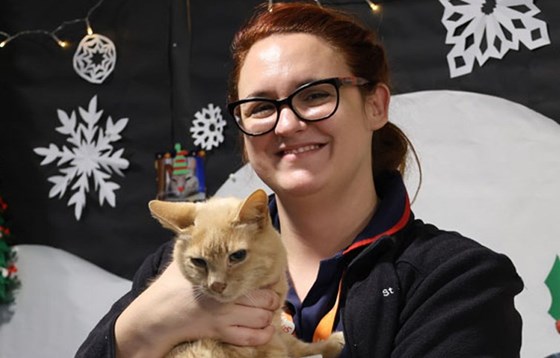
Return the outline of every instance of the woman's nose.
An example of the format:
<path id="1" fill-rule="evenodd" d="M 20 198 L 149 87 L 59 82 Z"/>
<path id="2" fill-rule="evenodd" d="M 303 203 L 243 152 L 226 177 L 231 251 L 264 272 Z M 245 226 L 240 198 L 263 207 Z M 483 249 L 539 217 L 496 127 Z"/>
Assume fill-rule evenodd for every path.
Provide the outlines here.
<path id="1" fill-rule="evenodd" d="M 307 123 L 301 120 L 289 106 L 284 106 L 280 109 L 278 121 L 274 132 L 278 135 L 285 136 L 298 131 L 302 130 L 306 127 Z"/>

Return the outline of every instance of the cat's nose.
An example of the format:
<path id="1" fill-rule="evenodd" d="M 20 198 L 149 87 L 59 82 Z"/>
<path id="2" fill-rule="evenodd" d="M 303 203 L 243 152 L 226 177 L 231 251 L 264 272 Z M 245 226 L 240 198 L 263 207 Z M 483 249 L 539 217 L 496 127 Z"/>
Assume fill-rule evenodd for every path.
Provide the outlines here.
<path id="1" fill-rule="evenodd" d="M 228 284 L 221 282 L 214 282 L 210 285 L 210 289 L 215 292 L 220 293 L 222 293 Z"/>

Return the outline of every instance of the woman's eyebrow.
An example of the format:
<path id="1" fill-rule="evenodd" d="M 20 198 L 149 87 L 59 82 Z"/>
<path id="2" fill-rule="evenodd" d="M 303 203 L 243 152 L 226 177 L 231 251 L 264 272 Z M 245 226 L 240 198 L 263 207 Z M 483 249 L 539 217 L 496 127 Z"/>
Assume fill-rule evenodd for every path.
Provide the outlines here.
<path id="1" fill-rule="evenodd" d="M 272 98 L 275 96 L 271 96 L 271 91 L 261 90 L 254 92 L 248 94 L 246 97 L 240 99 L 243 99 L 259 97 L 268 98 Z"/>
<path id="2" fill-rule="evenodd" d="M 272 91 L 264 90 L 257 90 L 257 91 L 249 93 L 246 97 L 239 99 L 245 99 L 258 97 L 265 98 L 271 98 L 269 99 L 280 98 L 280 97 L 273 95 L 272 96 Z M 293 89 L 291 91 L 288 95 L 292 94 L 295 91 L 301 87 L 307 84 L 316 81 L 321 79 L 319 79 L 314 77 L 310 77 L 303 80 L 301 80 L 297 82 L 293 85 Z"/>

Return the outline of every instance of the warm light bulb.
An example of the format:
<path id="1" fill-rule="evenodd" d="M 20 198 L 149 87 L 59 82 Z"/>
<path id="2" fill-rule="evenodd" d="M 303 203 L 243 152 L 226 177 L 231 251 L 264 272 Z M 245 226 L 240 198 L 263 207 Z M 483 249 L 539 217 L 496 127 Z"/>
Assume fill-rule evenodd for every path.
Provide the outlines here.
<path id="1" fill-rule="evenodd" d="M 377 4 L 376 4 L 372 1 L 370 1 L 368 0 L 368 4 L 370 7 L 372 12 L 377 13 L 380 11 L 381 11 L 381 6 Z"/>
<path id="2" fill-rule="evenodd" d="M 4 42 L 3 40 L 0 44 L 0 48 L 3 48 L 6 44 L 8 42 L 6 39 Z"/>
<path id="3" fill-rule="evenodd" d="M 57 40 L 58 45 L 63 48 L 65 48 L 68 44 L 67 42 L 59 40 L 58 42 Z"/>
<path id="4" fill-rule="evenodd" d="M 93 33 L 93 31 L 91 27 L 89 25 L 87 28 L 87 33 L 88 35 L 92 35 Z"/>

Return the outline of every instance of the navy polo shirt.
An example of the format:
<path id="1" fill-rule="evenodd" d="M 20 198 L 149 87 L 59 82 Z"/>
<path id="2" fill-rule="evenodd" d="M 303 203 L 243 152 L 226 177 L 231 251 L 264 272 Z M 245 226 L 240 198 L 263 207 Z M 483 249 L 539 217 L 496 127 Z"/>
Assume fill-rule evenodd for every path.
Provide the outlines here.
<path id="1" fill-rule="evenodd" d="M 287 298 L 286 308 L 292 316 L 297 337 L 305 341 L 311 342 L 316 328 L 320 321 L 332 309 L 337 297 L 340 280 L 351 258 L 366 246 L 372 243 L 382 236 L 389 235 L 401 229 L 406 223 L 410 216 L 410 206 L 406 189 L 401 176 L 398 172 L 392 172 L 375 178 L 377 193 L 380 199 L 380 203 L 376 212 L 369 223 L 355 239 L 349 247 L 337 253 L 333 256 L 320 262 L 319 270 L 315 281 L 308 294 L 302 302 L 296 293 L 291 282 Z M 274 226 L 279 230 L 280 226 L 275 197 L 271 196 L 269 207 Z M 338 313 L 334 324 L 336 332 L 342 330 L 342 324 Z M 345 349 L 340 357 L 349 357 L 349 350 Z"/>

